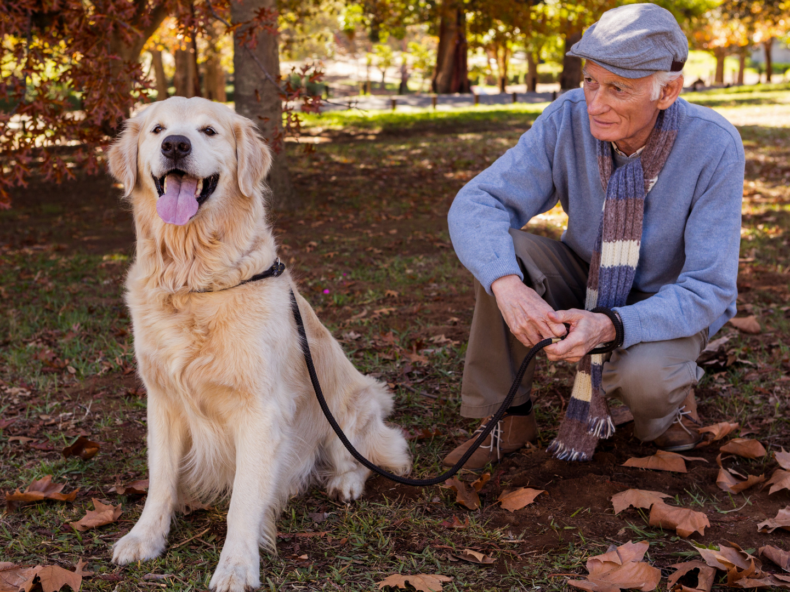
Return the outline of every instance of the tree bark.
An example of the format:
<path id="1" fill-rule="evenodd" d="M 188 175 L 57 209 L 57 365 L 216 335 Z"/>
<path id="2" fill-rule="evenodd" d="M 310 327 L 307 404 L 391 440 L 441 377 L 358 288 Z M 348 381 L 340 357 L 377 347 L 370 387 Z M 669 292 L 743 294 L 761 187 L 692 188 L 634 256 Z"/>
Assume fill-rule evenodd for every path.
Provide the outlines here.
<path id="1" fill-rule="evenodd" d="M 538 79 L 538 74 L 537 69 L 538 61 L 537 56 L 530 51 L 527 51 L 527 63 L 528 69 L 525 82 L 527 87 L 527 92 L 536 92 Z"/>
<path id="2" fill-rule="evenodd" d="M 568 56 L 567 53 L 575 43 L 579 41 L 582 37 L 581 31 L 574 31 L 566 34 L 563 62 L 563 71 L 560 78 L 560 85 L 562 90 L 570 90 L 579 88 L 582 80 L 582 59 Z"/>
<path id="3" fill-rule="evenodd" d="M 220 54 L 217 46 L 218 36 L 215 25 L 207 27 L 208 35 L 208 43 L 206 55 L 204 78 L 204 96 L 208 99 L 213 101 L 224 102 L 227 100 L 225 88 L 226 81 L 225 74 L 220 61 Z"/>
<path id="4" fill-rule="evenodd" d="M 160 101 L 168 98 L 168 85 L 166 76 L 164 70 L 162 58 L 162 52 L 159 50 L 151 50 L 152 62 L 155 78 L 155 84 L 157 92 L 157 100 Z"/>
<path id="5" fill-rule="evenodd" d="M 495 48 L 498 72 L 498 84 L 500 93 L 506 93 L 506 87 L 508 80 L 508 74 L 509 52 L 506 44 Z"/>
<path id="6" fill-rule="evenodd" d="M 470 93 L 470 83 L 468 77 L 467 55 L 468 45 L 466 38 L 466 20 L 464 10 L 455 4 L 454 0 L 443 0 L 440 10 L 439 46 L 437 50 L 437 64 L 432 77 L 432 91 L 439 94 L 456 93 Z"/>
<path id="7" fill-rule="evenodd" d="M 714 49 L 714 55 L 716 59 L 716 64 L 715 77 L 714 79 L 716 84 L 724 84 L 725 63 L 725 59 L 727 54 L 726 48 L 721 47 Z"/>
<path id="8" fill-rule="evenodd" d="M 254 121 L 264 138 L 271 144 L 276 144 L 282 133 L 282 103 L 279 87 L 266 76 L 261 67 L 275 80 L 279 80 L 280 74 L 278 36 L 262 30 L 257 35 L 257 46 L 253 49 L 249 49 L 239 42 L 239 38 L 234 38 L 234 54 L 235 104 L 237 113 Z M 288 172 L 286 152 L 283 145 L 282 150 L 274 155 L 273 163 L 267 180 L 271 193 L 269 202 L 272 208 L 293 208 L 299 204 Z M 231 19 L 234 24 L 252 19 L 260 9 L 276 9 L 276 0 L 232 0 L 231 5 Z M 253 56 L 257 57 L 258 64 Z"/>
<path id="9" fill-rule="evenodd" d="M 772 37 L 762 43 L 764 49 L 765 55 L 766 81 L 766 83 L 771 83 L 771 79 L 773 74 L 772 51 L 773 37 Z"/>
<path id="10" fill-rule="evenodd" d="M 175 72 L 174 79 L 175 95 L 190 98 L 195 96 L 195 61 L 194 57 L 189 49 L 177 49 L 174 54 L 175 62 Z"/>
<path id="11" fill-rule="evenodd" d="M 747 52 L 746 48 L 742 48 L 739 52 L 739 67 L 737 81 L 737 85 L 744 85 L 744 77 L 746 66 Z"/>

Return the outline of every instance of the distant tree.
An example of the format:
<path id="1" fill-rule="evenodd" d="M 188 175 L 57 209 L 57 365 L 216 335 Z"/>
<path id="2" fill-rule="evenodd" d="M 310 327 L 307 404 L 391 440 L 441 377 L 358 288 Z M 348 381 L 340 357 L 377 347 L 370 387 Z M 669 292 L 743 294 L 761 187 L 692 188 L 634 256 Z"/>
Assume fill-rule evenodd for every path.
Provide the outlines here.
<path id="1" fill-rule="evenodd" d="M 772 53 L 774 38 L 786 36 L 790 30 L 790 1 L 786 0 L 725 0 L 721 6 L 721 11 L 724 18 L 737 20 L 744 23 L 750 37 L 754 43 L 761 45 L 765 53 L 766 71 L 766 81 L 770 83 L 773 73 L 773 64 Z"/>
<path id="2" fill-rule="evenodd" d="M 395 55 L 390 45 L 386 43 L 376 43 L 373 48 L 377 67 L 381 74 L 381 90 L 385 90 L 386 78 L 386 73 L 389 68 L 392 67 L 395 61 Z"/>
<path id="3" fill-rule="evenodd" d="M 460 92 L 465 94 L 471 91 L 468 75 L 467 53 L 468 49 L 467 32 L 466 28 L 467 8 L 465 0 L 438 0 L 438 31 L 439 42 L 437 50 L 437 59 L 432 80 L 432 92 L 443 94 Z"/>

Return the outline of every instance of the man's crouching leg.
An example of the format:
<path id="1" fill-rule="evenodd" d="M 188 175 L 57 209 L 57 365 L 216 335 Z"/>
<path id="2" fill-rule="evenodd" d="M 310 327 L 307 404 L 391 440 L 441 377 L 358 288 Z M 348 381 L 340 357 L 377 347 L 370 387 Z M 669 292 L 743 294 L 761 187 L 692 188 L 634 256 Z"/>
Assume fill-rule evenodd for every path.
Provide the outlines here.
<path id="1" fill-rule="evenodd" d="M 607 397 L 617 398 L 628 406 L 634 417 L 634 435 L 644 442 L 654 442 L 659 448 L 670 451 L 681 451 L 693 448 L 700 442 L 701 436 L 697 430 L 700 426 L 693 389 L 705 372 L 695 363 L 707 343 L 707 329 L 692 336 L 668 341 L 640 343 L 629 348 L 616 350 L 603 368 L 603 389 Z"/>
<path id="2" fill-rule="evenodd" d="M 468 418 L 482 418 L 483 422 L 475 435 L 452 451 L 442 462 L 449 467 L 457 463 L 471 446 L 490 418 L 498 409 L 512 385 L 520 365 L 528 350 L 510 331 L 498 307 L 495 297 L 487 293 L 480 283 L 475 281 L 475 307 L 465 361 L 461 393 L 462 397 L 461 415 Z M 562 242 L 511 228 L 514 249 L 527 285 L 557 311 L 582 307 L 586 291 L 587 265 Z M 481 446 L 463 466 L 468 469 L 480 470 L 490 463 L 496 463 L 505 455 L 515 451 L 537 440 L 538 428 L 532 408 L 530 393 L 535 363 L 534 359 L 526 372 L 512 404 L 503 418 Z"/>

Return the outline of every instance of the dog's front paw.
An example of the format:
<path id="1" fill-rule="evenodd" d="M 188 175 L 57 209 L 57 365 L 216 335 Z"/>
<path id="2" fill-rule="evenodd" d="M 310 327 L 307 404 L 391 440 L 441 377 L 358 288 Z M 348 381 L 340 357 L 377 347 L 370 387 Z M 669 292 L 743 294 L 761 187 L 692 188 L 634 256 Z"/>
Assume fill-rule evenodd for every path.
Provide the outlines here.
<path id="1" fill-rule="evenodd" d="M 221 557 L 220 562 L 210 581 L 209 588 L 214 592 L 244 592 L 248 590 L 256 589 L 260 586 L 259 559 L 256 554 L 254 563 L 249 560 L 239 560 Z"/>
<path id="2" fill-rule="evenodd" d="M 329 496 L 343 502 L 348 502 L 356 500 L 362 495 L 367 477 L 369 473 L 368 469 L 359 468 L 355 470 L 331 477 L 327 482 L 327 492 Z"/>
<path id="3" fill-rule="evenodd" d="M 119 565 L 125 565 L 139 561 L 143 561 L 153 559 L 163 554 L 166 546 L 166 540 L 164 536 L 148 536 L 141 533 L 137 533 L 133 530 L 114 544 L 113 549 L 113 554 L 112 561 Z"/>

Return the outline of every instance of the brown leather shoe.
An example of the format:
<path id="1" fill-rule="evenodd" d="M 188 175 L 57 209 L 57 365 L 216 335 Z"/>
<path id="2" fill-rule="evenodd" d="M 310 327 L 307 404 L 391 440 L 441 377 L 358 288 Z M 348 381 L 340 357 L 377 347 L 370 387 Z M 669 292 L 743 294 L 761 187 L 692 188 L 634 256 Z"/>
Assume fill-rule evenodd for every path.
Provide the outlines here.
<path id="1" fill-rule="evenodd" d="M 675 420 L 665 432 L 653 441 L 658 448 L 666 451 L 679 452 L 692 449 L 703 439 L 697 428 L 701 425 L 699 418 L 693 389 L 692 388 L 683 403 L 678 409 Z"/>
<path id="2" fill-rule="evenodd" d="M 529 442 L 536 442 L 538 434 L 538 429 L 534 412 L 526 416 L 505 415 L 484 441 L 482 445 L 474 452 L 463 468 L 470 470 L 481 470 L 489 463 L 499 462 L 503 456 L 521 449 Z M 443 459 L 442 464 L 447 467 L 451 467 L 456 464 L 476 440 L 478 435 L 484 430 L 488 422 L 494 416 L 488 416 L 470 439 L 456 448 Z"/>

